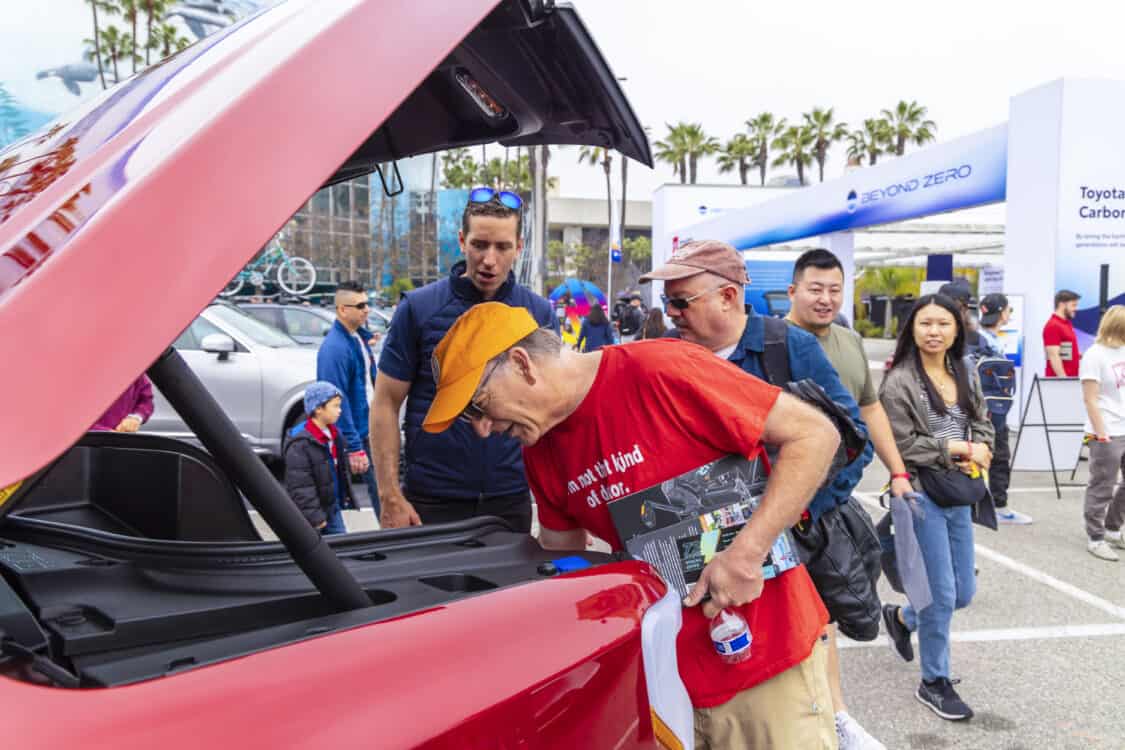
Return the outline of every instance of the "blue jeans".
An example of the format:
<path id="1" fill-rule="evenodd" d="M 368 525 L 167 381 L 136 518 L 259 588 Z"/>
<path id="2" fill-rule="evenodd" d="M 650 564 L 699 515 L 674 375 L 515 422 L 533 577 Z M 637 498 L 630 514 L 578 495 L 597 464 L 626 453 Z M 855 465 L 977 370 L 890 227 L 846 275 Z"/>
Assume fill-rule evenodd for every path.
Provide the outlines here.
<path id="1" fill-rule="evenodd" d="M 342 534 L 347 532 L 347 530 L 342 516 L 342 512 L 338 501 L 334 501 L 332 506 L 325 511 L 327 525 L 320 530 L 322 535 L 335 534 Z"/>
<path id="2" fill-rule="evenodd" d="M 376 518 L 380 518 L 381 509 L 377 484 L 374 469 L 374 464 L 369 437 L 363 436 L 363 446 L 369 462 L 369 468 L 363 475 L 369 498 Z"/>
<path id="3" fill-rule="evenodd" d="M 909 631 L 918 631 L 923 679 L 930 680 L 949 676 L 950 627 L 953 611 L 968 606 L 975 592 L 974 553 L 973 531 L 970 506 L 942 508 L 922 494 L 918 501 L 922 511 L 921 517 L 915 516 L 914 527 L 926 569 L 926 574 L 933 596 L 933 604 L 916 613 L 910 605 L 903 608 L 903 618 Z"/>

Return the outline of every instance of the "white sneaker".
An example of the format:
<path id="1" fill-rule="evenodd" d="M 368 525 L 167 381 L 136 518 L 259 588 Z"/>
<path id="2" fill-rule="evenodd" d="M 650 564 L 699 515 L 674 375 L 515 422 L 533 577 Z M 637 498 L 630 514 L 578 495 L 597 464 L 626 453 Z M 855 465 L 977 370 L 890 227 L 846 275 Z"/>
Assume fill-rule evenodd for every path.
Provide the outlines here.
<path id="1" fill-rule="evenodd" d="M 996 512 L 998 523 L 1002 524 L 1017 525 L 1029 525 L 1033 523 L 1032 517 L 1008 508 L 997 508 Z"/>
<path id="2" fill-rule="evenodd" d="M 835 713 L 835 725 L 840 750 L 886 750 L 885 746 L 869 734 L 857 721 L 844 711 Z"/>
<path id="3" fill-rule="evenodd" d="M 1098 540 L 1096 541 L 1090 540 L 1087 546 L 1088 552 L 1097 558 L 1108 561 L 1118 561 L 1119 557 L 1112 547 L 1104 540 Z"/>
<path id="4" fill-rule="evenodd" d="M 1105 540 L 1112 546 L 1121 549 L 1125 549 L 1125 538 L 1120 530 L 1116 532 L 1107 530 L 1105 533 Z"/>

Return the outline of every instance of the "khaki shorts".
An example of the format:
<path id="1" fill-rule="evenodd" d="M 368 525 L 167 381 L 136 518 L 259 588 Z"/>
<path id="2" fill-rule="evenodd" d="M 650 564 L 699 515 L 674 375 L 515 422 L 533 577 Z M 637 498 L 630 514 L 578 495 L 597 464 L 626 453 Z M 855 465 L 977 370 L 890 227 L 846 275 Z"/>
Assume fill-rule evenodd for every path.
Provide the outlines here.
<path id="1" fill-rule="evenodd" d="M 718 707 L 694 710 L 694 733 L 696 750 L 725 750 L 729 748 L 761 750 L 836 750 L 838 746 L 832 702 L 827 674 L 827 645 L 821 636 L 807 659 L 769 680 L 739 693 Z"/>

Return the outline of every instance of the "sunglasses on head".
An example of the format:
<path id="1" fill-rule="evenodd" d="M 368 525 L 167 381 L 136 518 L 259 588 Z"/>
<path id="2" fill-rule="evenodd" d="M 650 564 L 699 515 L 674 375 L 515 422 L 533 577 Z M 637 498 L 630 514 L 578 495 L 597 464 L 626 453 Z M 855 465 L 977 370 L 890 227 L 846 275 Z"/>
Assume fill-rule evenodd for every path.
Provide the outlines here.
<path id="1" fill-rule="evenodd" d="M 508 191 L 497 191 L 489 187 L 478 187 L 471 191 L 469 197 L 469 201 L 473 203 L 487 203 L 495 200 L 504 206 L 512 210 L 518 211 L 522 208 L 523 202 L 518 194 Z"/>

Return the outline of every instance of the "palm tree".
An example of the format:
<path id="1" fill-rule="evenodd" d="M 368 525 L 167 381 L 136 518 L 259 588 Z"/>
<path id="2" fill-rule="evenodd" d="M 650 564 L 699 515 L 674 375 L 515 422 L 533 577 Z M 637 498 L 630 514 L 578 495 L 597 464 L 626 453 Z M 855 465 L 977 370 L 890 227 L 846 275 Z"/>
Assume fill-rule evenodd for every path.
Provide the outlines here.
<path id="1" fill-rule="evenodd" d="M 122 63 L 122 68 L 127 60 L 131 58 L 133 67 L 133 73 L 135 73 L 137 64 L 143 60 L 140 54 L 136 52 L 136 41 L 129 32 L 125 32 L 120 35 L 120 40 L 119 44 L 120 50 L 119 57 Z"/>
<path id="2" fill-rule="evenodd" d="M 100 32 L 99 41 L 107 60 L 111 65 L 115 84 L 120 81 L 118 69 L 118 62 L 124 51 L 124 42 L 127 41 L 127 34 L 123 35 L 116 26 L 110 26 Z"/>
<path id="3" fill-rule="evenodd" d="M 100 47 L 101 34 L 99 25 L 98 14 L 99 9 L 108 14 L 114 13 L 117 8 L 108 0 L 84 0 L 91 8 L 93 20 L 93 37 L 83 41 L 92 44 L 93 50 L 86 55 L 87 59 L 97 62 L 100 80 L 104 90 L 107 86 L 104 73 L 102 53 Z"/>
<path id="4" fill-rule="evenodd" d="M 759 167 L 760 183 L 764 187 L 767 167 L 769 164 L 769 149 L 774 140 L 783 132 L 786 126 L 786 120 L 782 118 L 776 118 L 771 112 L 763 112 L 746 122 L 752 142 L 757 146 L 758 152 L 754 162 Z"/>
<path id="5" fill-rule="evenodd" d="M 673 168 L 673 174 L 679 176 L 681 185 L 687 183 L 687 149 L 680 126 L 674 127 L 666 123 L 668 134 L 665 140 L 659 140 L 655 142 L 657 160 L 671 164 Z"/>
<path id="6" fill-rule="evenodd" d="M 887 152 L 890 147 L 891 134 L 889 124 L 883 118 L 869 118 L 864 121 L 864 129 L 852 131 L 847 137 L 849 144 L 847 156 L 851 160 L 861 165 L 865 158 L 871 166 L 876 165 L 878 156 Z"/>
<path id="7" fill-rule="evenodd" d="M 666 124 L 668 135 L 666 140 L 656 142 L 658 160 L 673 164 L 674 172 L 679 175 L 681 184 L 685 183 L 696 184 L 699 158 L 719 152 L 720 145 L 717 139 L 706 134 L 701 123 L 680 123 L 674 126 Z"/>
<path id="8" fill-rule="evenodd" d="M 157 48 L 158 40 L 154 37 L 153 28 L 154 19 L 161 19 L 168 8 L 170 0 L 142 0 L 145 9 L 146 25 L 145 66 L 147 67 L 150 63 L 150 52 Z"/>
<path id="9" fill-rule="evenodd" d="M 903 155 L 905 146 L 908 141 L 920 146 L 935 139 L 936 123 L 926 118 L 928 109 L 914 101 L 907 102 L 901 99 L 893 110 L 883 109 L 882 114 L 888 123 L 893 141 L 893 153 L 899 156 Z"/>
<path id="10" fill-rule="evenodd" d="M 163 23 L 154 29 L 154 37 L 155 43 L 153 48 L 160 50 L 161 58 L 167 57 L 173 53 L 182 50 L 191 44 L 191 40 L 179 35 L 177 28 L 173 25 L 168 23 Z"/>
<path id="11" fill-rule="evenodd" d="M 869 267 L 863 271 L 857 281 L 857 285 L 861 293 L 886 296 L 887 301 L 884 311 L 884 337 L 893 338 L 896 333 L 892 324 L 892 300 L 896 297 L 919 293 L 921 270 L 902 267 L 882 266 L 884 267 Z"/>
<path id="12" fill-rule="evenodd" d="M 749 170 L 754 164 L 759 151 L 758 145 L 745 134 L 739 133 L 732 137 L 724 147 L 718 157 L 719 173 L 728 173 L 738 168 L 741 185 L 747 185 Z"/>
<path id="13" fill-rule="evenodd" d="M 806 126 L 810 129 L 814 137 L 813 156 L 818 165 L 820 182 L 824 182 L 824 167 L 827 157 L 828 150 L 832 143 L 842 140 L 848 136 L 847 123 L 834 122 L 834 108 L 830 107 L 826 109 L 814 107 L 812 111 L 804 114 Z"/>
<path id="14" fill-rule="evenodd" d="M 689 183 L 693 185 L 697 183 L 697 170 L 699 158 L 717 153 L 721 149 L 718 139 L 707 135 L 703 129 L 702 125 L 697 123 L 687 124 L 681 123 L 689 170 Z"/>
<path id="15" fill-rule="evenodd" d="M 805 185 L 804 173 L 805 167 L 810 166 L 814 158 L 812 150 L 815 144 L 815 136 L 811 128 L 806 125 L 791 125 L 771 143 L 771 147 L 781 151 L 772 164 L 774 166 L 792 165 L 796 167 L 799 184 Z"/>
<path id="16" fill-rule="evenodd" d="M 140 60 L 140 56 L 137 52 L 137 23 L 140 12 L 140 0 L 119 0 L 120 5 L 119 10 L 124 20 L 131 25 L 131 30 L 130 34 L 126 35 L 128 44 L 123 47 L 123 52 L 127 48 L 129 54 L 132 59 L 132 72 L 137 73 L 137 64 Z"/>
<path id="17" fill-rule="evenodd" d="M 578 161 L 593 166 L 600 165 L 604 171 L 606 183 L 607 197 L 607 229 L 608 233 L 607 252 L 612 252 L 612 238 L 613 234 L 612 223 L 612 203 L 611 170 L 612 158 L 608 148 L 601 147 L 581 146 Z"/>

